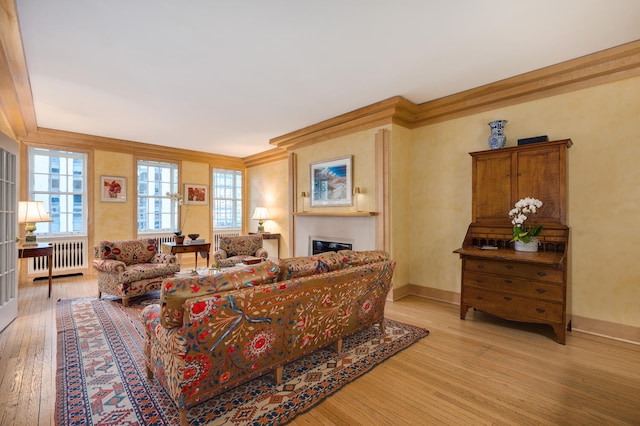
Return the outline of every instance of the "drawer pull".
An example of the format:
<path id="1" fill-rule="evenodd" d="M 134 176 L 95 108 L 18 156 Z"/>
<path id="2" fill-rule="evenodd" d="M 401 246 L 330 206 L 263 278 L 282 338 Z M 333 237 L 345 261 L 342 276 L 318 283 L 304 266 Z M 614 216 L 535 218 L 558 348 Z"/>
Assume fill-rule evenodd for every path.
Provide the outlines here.
<path id="1" fill-rule="evenodd" d="M 511 297 L 507 296 L 506 296 L 503 298 L 507 301 L 511 301 L 512 299 Z"/>
<path id="2" fill-rule="evenodd" d="M 546 273 L 541 271 L 539 272 L 537 272 L 537 274 L 539 277 L 543 277 L 546 276 Z"/>
<path id="3" fill-rule="evenodd" d="M 546 292 L 546 290 L 542 288 L 538 288 L 537 290 L 536 288 L 537 293 L 542 294 Z"/>
<path id="4" fill-rule="evenodd" d="M 508 279 L 504 280 L 505 283 L 510 285 L 511 283 L 512 285 L 513 281 Z"/>
<path id="5" fill-rule="evenodd" d="M 541 308 L 536 308 L 536 311 L 539 313 L 544 313 L 545 311 L 545 309 Z"/>
<path id="6" fill-rule="evenodd" d="M 505 268 L 509 270 L 513 269 L 513 265 L 505 265 Z"/>
<path id="7" fill-rule="evenodd" d="M 481 296 L 476 296 L 475 298 L 478 300 L 483 300 L 483 297 Z"/>
<path id="8" fill-rule="evenodd" d="M 479 269 L 483 269 L 484 267 L 484 265 L 483 264 L 479 264 L 475 266 Z"/>

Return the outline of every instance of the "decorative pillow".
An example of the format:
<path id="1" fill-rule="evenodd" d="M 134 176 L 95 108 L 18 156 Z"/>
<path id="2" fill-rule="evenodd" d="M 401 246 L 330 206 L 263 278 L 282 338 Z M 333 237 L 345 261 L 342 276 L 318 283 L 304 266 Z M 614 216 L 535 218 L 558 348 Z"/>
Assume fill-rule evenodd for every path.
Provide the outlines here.
<path id="1" fill-rule="evenodd" d="M 288 279 L 298 278 L 315 274 L 334 271 L 343 268 L 342 257 L 335 252 L 331 251 L 312 256 L 281 259 L 279 264 L 280 270 L 279 281 L 290 280 Z"/>
<path id="2" fill-rule="evenodd" d="M 275 283 L 280 268 L 272 261 L 268 260 L 258 264 L 245 266 L 244 268 L 239 268 L 209 276 L 198 276 L 186 277 L 176 276 L 164 279 L 161 289 L 161 323 L 166 328 L 182 326 L 185 300 L 195 297 L 214 293 L 218 293 L 248 287 L 252 287 L 264 284 Z"/>
<path id="3" fill-rule="evenodd" d="M 388 260 L 389 256 L 387 252 L 381 250 L 361 251 L 346 250 L 342 250 L 338 252 L 339 257 L 340 256 L 343 263 L 344 267 L 349 267 L 378 262 L 381 261 Z"/>
<path id="4" fill-rule="evenodd" d="M 127 265 L 142 263 L 149 263 L 156 253 L 156 239 L 150 239 L 127 240 L 117 241 L 101 241 L 97 247 L 96 253 L 100 258 L 105 259 L 122 261 Z"/>

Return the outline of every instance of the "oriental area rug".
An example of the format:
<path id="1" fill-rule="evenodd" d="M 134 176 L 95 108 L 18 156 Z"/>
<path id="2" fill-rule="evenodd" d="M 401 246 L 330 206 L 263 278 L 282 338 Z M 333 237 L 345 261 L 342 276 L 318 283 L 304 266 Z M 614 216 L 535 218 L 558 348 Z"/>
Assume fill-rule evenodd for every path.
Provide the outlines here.
<path id="1" fill-rule="evenodd" d="M 128 307 L 123 307 L 119 300 L 88 298 L 58 301 L 57 322 L 56 425 L 179 425 L 179 412 L 156 379 L 146 379 L 143 348 L 144 332 L 139 314 L 145 305 L 158 302 L 159 293 L 155 292 L 145 298 L 133 299 Z M 190 409 L 188 419 L 190 425 L 236 425 L 283 424 L 312 407 L 320 401 L 390 357 L 429 334 L 428 330 L 386 319 L 386 336 L 380 336 L 375 326 L 344 339 L 342 352 L 338 354 L 331 348 L 323 349 L 285 366 L 282 383 L 278 385 L 273 381 L 273 373 L 263 376 Z"/>

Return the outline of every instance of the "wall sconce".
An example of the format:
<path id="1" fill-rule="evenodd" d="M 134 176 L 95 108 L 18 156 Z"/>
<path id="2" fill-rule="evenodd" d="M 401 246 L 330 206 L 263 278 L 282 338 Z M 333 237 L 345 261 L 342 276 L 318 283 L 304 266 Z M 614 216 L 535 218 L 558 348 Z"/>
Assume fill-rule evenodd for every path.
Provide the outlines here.
<path id="1" fill-rule="evenodd" d="M 309 195 L 308 193 L 303 191 L 302 193 L 301 191 L 302 203 L 302 212 L 305 212 L 305 199 L 309 197 Z"/>
<path id="2" fill-rule="evenodd" d="M 361 195 L 361 191 L 360 187 L 354 187 L 353 189 L 354 203 L 356 212 L 358 212 L 359 211 L 358 206 L 358 197 L 360 193 Z"/>
<path id="3" fill-rule="evenodd" d="M 252 219 L 257 220 L 259 224 L 258 229 L 258 233 L 263 233 L 265 232 L 263 224 L 264 221 L 269 219 L 269 213 L 267 208 L 265 207 L 256 207 L 253 214 Z"/>
<path id="4" fill-rule="evenodd" d="M 23 246 L 37 246 L 36 235 L 32 232 L 36 230 L 36 222 L 53 222 L 53 220 L 46 211 L 43 201 L 20 201 L 18 207 L 18 223 L 22 224 L 26 224 L 25 227 L 26 234 Z"/>

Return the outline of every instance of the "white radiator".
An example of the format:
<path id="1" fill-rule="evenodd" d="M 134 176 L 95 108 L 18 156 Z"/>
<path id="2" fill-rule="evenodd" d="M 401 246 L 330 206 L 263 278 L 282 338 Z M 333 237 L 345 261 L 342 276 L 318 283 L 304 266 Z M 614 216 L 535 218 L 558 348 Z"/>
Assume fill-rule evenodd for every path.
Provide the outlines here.
<path id="1" fill-rule="evenodd" d="M 38 239 L 39 242 L 50 242 L 53 246 L 53 254 L 52 258 L 53 264 L 53 275 L 62 275 L 70 273 L 81 272 L 80 270 L 88 268 L 88 262 L 87 237 L 70 237 L 72 238 Z M 48 257 L 43 257 L 29 258 L 28 275 L 44 276 L 48 274 Z"/>
<path id="2" fill-rule="evenodd" d="M 241 235 L 239 230 L 237 231 L 214 231 L 214 244 L 213 251 L 215 252 L 219 247 L 219 242 L 220 238 L 230 236 L 237 236 Z"/>

